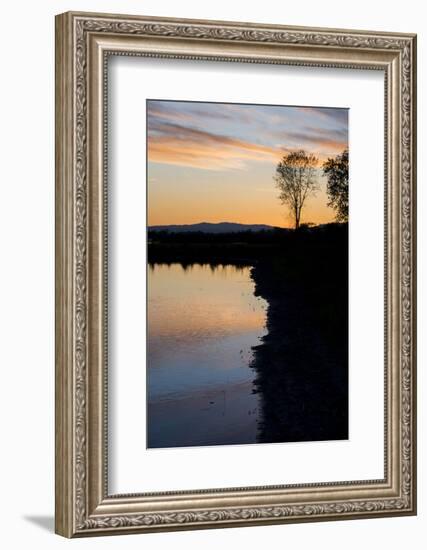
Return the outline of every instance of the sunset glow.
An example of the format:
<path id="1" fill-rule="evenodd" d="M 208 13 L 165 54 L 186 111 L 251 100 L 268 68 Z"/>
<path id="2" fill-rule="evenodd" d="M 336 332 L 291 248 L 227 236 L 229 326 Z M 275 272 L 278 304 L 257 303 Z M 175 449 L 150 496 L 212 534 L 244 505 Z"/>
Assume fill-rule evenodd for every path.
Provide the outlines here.
<path id="1" fill-rule="evenodd" d="M 273 178 L 277 164 L 282 156 L 294 150 L 303 149 L 319 158 L 320 191 L 308 200 L 302 215 L 302 223 L 326 223 L 334 220 L 334 211 L 327 207 L 326 180 L 321 174 L 321 164 L 329 157 L 334 157 L 348 147 L 348 110 L 344 109 L 189 102 L 147 100 L 148 225 L 189 224 L 205 221 L 215 223 L 227 221 L 251 224 L 259 223 L 284 227 L 292 226 L 292 221 L 285 207 L 280 203 Z"/>

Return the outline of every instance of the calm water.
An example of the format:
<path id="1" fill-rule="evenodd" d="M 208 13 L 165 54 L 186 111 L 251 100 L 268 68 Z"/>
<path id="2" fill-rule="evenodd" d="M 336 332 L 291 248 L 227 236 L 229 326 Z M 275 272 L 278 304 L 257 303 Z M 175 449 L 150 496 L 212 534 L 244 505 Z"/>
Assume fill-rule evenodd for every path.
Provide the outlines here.
<path id="1" fill-rule="evenodd" d="M 259 417 L 258 396 L 252 392 L 255 373 L 249 366 L 252 360 L 252 346 L 257 345 L 266 331 L 265 327 L 267 303 L 261 298 L 254 296 L 254 284 L 250 276 L 250 268 L 229 265 L 215 267 L 195 264 L 185 268 L 180 264 L 155 264 L 148 269 L 148 447 L 177 447 L 182 446 L 251 443 L 256 441 Z"/>

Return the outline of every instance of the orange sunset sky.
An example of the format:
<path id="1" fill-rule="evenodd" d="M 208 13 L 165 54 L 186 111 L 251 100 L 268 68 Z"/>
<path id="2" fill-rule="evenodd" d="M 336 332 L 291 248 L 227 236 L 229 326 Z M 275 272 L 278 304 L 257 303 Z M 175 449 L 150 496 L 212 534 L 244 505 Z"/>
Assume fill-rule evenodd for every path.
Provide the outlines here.
<path id="1" fill-rule="evenodd" d="M 326 223 L 334 220 L 334 211 L 327 206 L 326 180 L 319 169 L 323 161 L 340 153 L 348 146 L 348 109 L 217 103 L 147 100 L 147 113 L 148 225 L 189 224 L 201 222 L 234 222 L 250 224 L 265 224 L 282 227 L 291 227 L 294 223 L 286 207 L 280 203 L 273 178 L 276 166 L 281 157 L 292 150 L 303 149 L 319 157 L 318 173 L 320 189 L 315 196 L 308 199 L 302 213 L 302 223 Z"/>

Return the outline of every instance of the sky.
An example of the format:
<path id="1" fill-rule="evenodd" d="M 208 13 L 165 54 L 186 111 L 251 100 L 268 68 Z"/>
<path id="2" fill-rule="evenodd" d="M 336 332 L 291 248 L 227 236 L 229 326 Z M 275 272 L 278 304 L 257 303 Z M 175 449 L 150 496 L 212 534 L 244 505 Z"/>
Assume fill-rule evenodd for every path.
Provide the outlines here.
<path id="1" fill-rule="evenodd" d="M 293 221 L 287 207 L 280 202 L 274 180 L 276 165 L 284 155 L 294 150 L 303 149 L 319 158 L 317 173 L 320 188 L 315 197 L 308 198 L 302 212 L 302 223 L 326 223 L 334 220 L 334 211 L 327 206 L 326 181 L 320 166 L 327 158 L 336 156 L 348 147 L 348 110 L 328 108 L 151 100 L 147 100 L 147 169 L 148 191 L 148 225 L 189 224 L 203 222 L 219 223 L 224 221 L 250 224 L 266 224 L 281 227 L 293 227 Z"/>

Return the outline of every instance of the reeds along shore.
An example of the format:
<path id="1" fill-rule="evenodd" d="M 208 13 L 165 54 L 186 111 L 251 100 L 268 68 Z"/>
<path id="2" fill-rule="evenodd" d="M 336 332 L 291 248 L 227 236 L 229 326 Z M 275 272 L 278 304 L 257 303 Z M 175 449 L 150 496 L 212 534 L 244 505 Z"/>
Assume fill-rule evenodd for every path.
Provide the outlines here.
<path id="1" fill-rule="evenodd" d="M 309 441 L 348 439 L 348 224 L 330 224 L 320 227 L 302 228 L 298 231 L 281 230 L 253 233 L 216 235 L 186 234 L 153 235 L 148 244 L 148 262 L 193 264 L 194 263 L 251 265 L 256 294 L 268 301 L 267 322 L 268 333 L 254 349 L 254 359 L 251 366 L 256 372 L 254 391 L 259 394 L 262 412 L 258 438 L 260 442 Z"/>

